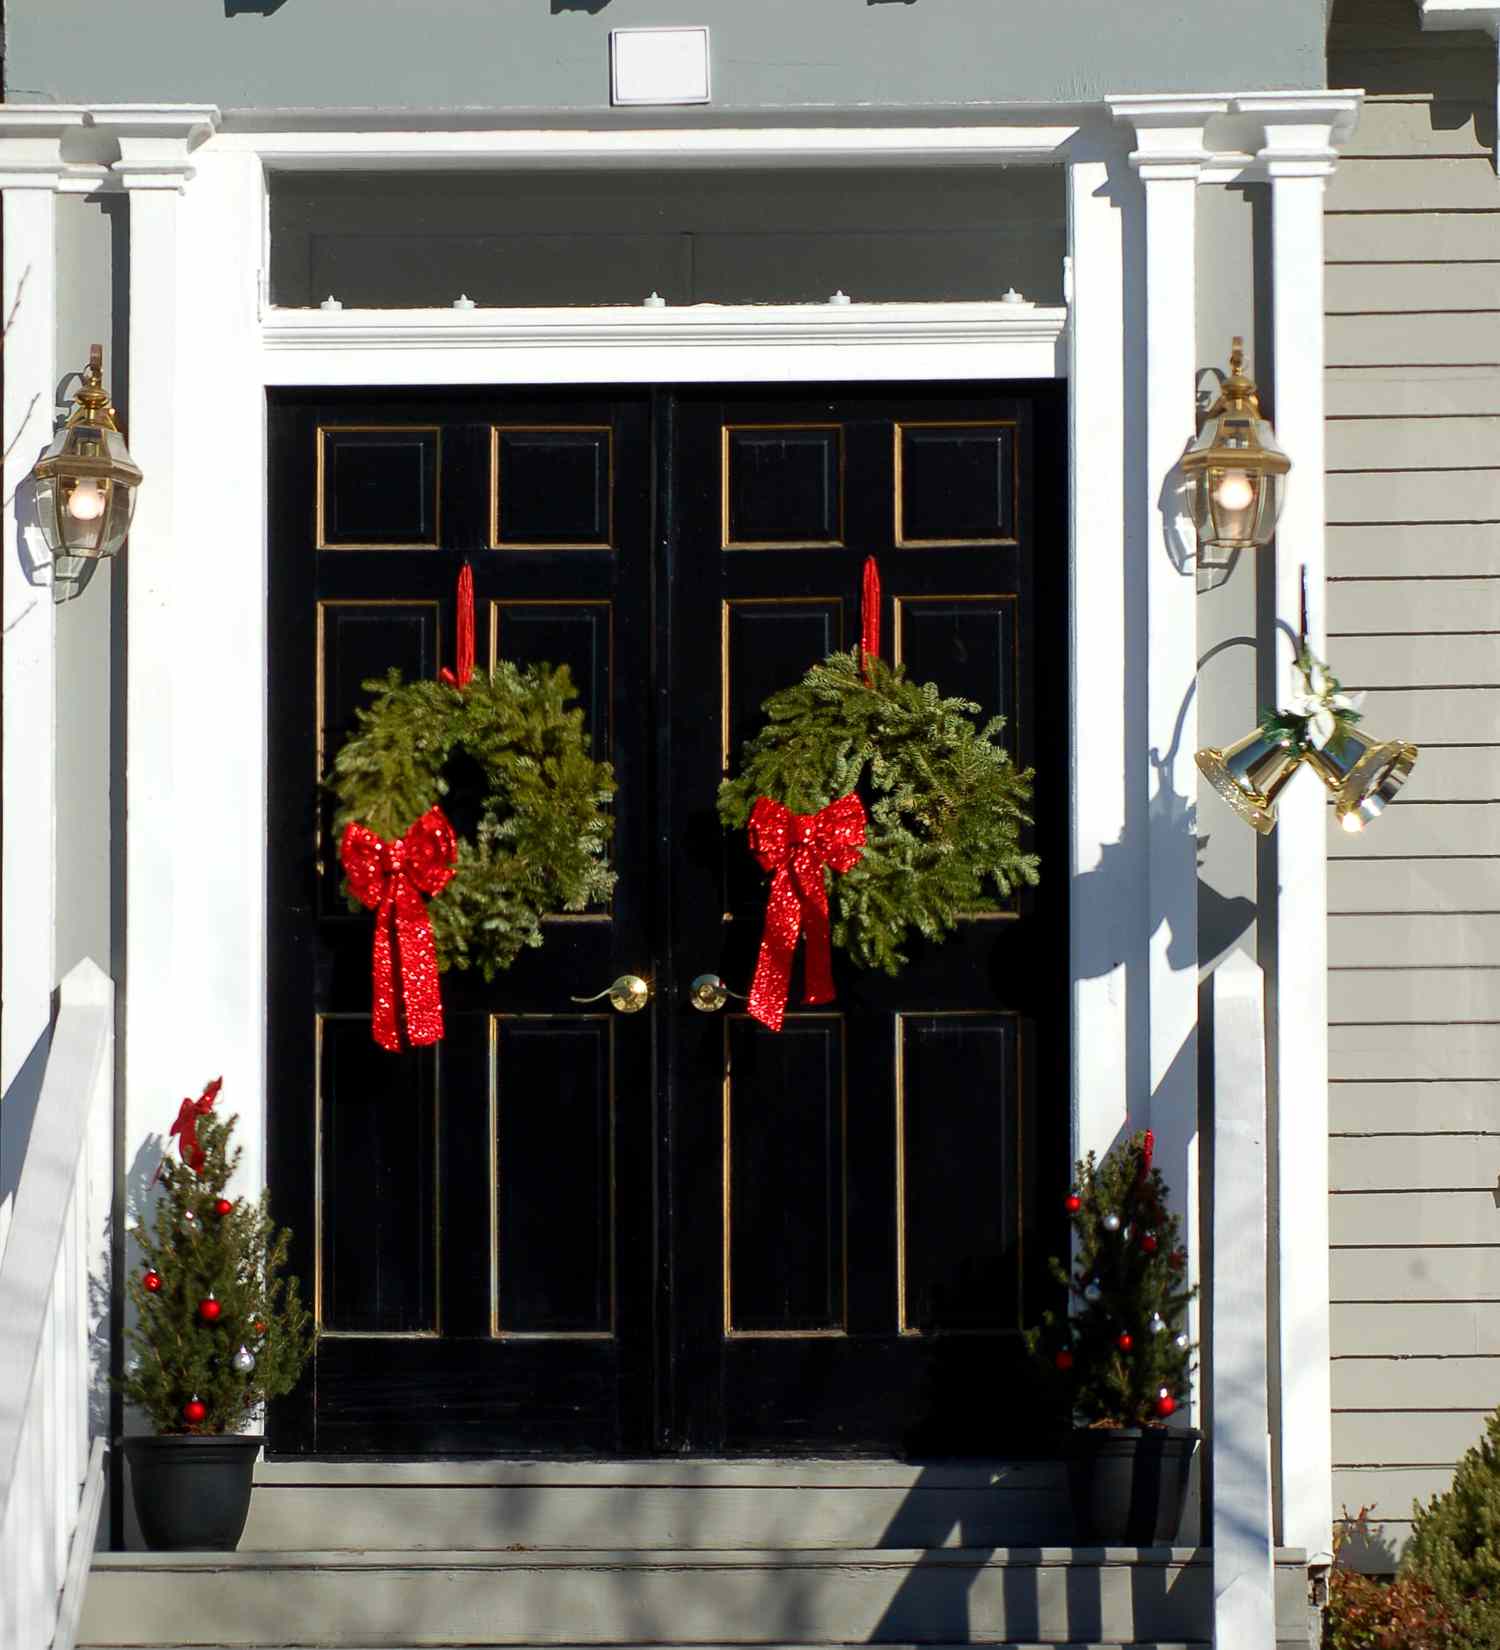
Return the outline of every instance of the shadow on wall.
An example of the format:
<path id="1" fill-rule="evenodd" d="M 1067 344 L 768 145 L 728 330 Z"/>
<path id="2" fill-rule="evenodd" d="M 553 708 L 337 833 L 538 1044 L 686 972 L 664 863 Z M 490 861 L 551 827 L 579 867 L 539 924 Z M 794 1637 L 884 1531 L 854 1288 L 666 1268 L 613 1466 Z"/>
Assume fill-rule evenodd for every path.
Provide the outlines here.
<path id="1" fill-rule="evenodd" d="M 224 0 L 225 17 L 233 17 L 241 15 L 257 15 L 268 16 L 279 10 L 288 0 Z"/>

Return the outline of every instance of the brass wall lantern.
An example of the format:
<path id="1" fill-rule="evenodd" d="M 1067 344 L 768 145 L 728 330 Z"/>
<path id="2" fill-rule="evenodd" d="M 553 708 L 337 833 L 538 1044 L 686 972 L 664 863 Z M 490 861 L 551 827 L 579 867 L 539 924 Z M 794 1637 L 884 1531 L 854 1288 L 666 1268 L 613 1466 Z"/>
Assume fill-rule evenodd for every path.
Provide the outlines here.
<path id="1" fill-rule="evenodd" d="M 1201 547 L 1229 551 L 1265 546 L 1274 534 L 1283 499 L 1285 477 L 1292 463 L 1277 441 L 1271 424 L 1261 416 L 1255 383 L 1244 374 L 1243 339 L 1233 338 L 1229 374 L 1200 434 L 1182 460 L 1181 467 L 1192 483 L 1192 513 Z"/>
<path id="2" fill-rule="evenodd" d="M 72 559 L 94 560 L 115 555 L 127 536 L 142 472 L 130 456 L 102 381 L 103 346 L 94 344 L 68 421 L 33 468 L 35 503 L 41 531 L 56 562 Z"/>

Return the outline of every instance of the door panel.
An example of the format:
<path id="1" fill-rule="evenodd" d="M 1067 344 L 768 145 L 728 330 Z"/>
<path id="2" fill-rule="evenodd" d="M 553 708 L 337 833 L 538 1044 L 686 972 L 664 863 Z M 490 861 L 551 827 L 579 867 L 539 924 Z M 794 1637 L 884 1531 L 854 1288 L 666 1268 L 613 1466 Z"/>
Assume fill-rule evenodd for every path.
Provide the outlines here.
<path id="1" fill-rule="evenodd" d="M 1056 386 L 973 388 L 276 394 L 271 411 L 270 1178 L 322 1327 L 314 1371 L 272 1417 L 273 1447 L 284 1451 L 629 1454 L 663 1450 L 973 1452 L 1028 1444 L 1018 1327 L 1034 1314 L 1039 1256 L 1064 1239 L 1057 1195 L 1067 1177 L 1066 765 L 1057 692 L 1038 693 L 1039 672 L 1065 656 L 1064 440 Z M 712 1016 L 689 1007 L 687 982 L 706 971 L 746 989 L 760 937 L 767 878 L 715 817 L 715 791 L 772 693 L 859 634 L 859 577 L 867 553 L 881 565 L 887 658 L 1006 719 L 1017 759 L 1035 765 L 1044 886 L 913 955 L 899 980 L 862 974 L 836 953 L 837 1003 L 803 1010 L 799 962 L 785 1032 L 771 1035 L 735 1004 Z M 596 755 L 614 761 L 616 890 L 608 910 L 547 920 L 547 941 L 489 985 L 467 973 L 444 976 L 446 1038 L 437 1048 L 387 1055 L 369 1039 L 370 916 L 345 902 L 318 780 L 353 723 L 365 681 L 392 668 L 425 677 L 452 663 L 455 577 L 465 558 L 474 565 L 478 659 L 568 664 Z M 652 978 L 656 997 L 639 1015 L 574 1003 L 627 972 Z M 444 807 L 464 831 L 478 798 L 458 770 Z"/>

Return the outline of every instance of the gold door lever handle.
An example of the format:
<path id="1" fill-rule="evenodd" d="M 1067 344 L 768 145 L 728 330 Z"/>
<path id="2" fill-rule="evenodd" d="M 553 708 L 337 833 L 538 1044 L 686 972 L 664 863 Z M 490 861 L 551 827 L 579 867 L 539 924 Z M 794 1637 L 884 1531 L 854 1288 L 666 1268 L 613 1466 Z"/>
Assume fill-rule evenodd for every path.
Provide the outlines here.
<path id="1" fill-rule="evenodd" d="M 570 1001 L 581 1004 L 594 1003 L 606 998 L 617 1012 L 624 1014 L 633 1014 L 646 1007 L 654 991 L 651 982 L 635 974 L 625 974 L 615 980 L 603 990 L 591 996 L 571 996 Z"/>
<path id="2" fill-rule="evenodd" d="M 742 1001 L 749 1000 L 742 994 L 731 991 L 718 975 L 706 973 L 693 978 L 689 988 L 689 999 L 692 1007 L 703 1013 L 712 1013 L 721 1010 L 729 997 Z"/>

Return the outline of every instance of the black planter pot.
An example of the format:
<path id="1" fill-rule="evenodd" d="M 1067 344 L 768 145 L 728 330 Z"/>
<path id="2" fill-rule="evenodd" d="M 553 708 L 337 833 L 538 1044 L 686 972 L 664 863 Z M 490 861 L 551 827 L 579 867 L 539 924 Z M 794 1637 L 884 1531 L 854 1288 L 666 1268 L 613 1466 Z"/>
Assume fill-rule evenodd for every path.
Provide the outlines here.
<path id="1" fill-rule="evenodd" d="M 251 1494 L 254 1463 L 263 1441 L 260 1437 L 239 1435 L 134 1436 L 123 1440 L 124 1454 L 130 1465 L 133 1498 L 140 1528 L 150 1551 L 210 1550 L 233 1551 L 246 1523 Z"/>
<path id="2" fill-rule="evenodd" d="M 1073 1432 L 1067 1469 L 1077 1542 L 1083 1545 L 1118 1546 L 1168 1546 L 1176 1540 L 1183 1514 L 1193 1454 L 1201 1435 L 1196 1429 L 1137 1428 L 1131 1429 L 1090 1428 Z"/>

